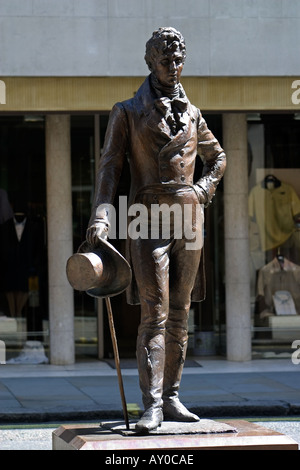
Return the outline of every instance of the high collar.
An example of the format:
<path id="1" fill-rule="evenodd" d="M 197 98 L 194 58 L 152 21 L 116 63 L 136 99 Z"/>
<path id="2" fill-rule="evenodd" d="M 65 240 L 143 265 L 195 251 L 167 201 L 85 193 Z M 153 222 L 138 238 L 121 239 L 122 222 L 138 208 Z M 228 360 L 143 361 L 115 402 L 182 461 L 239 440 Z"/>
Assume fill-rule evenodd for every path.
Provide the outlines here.
<path id="1" fill-rule="evenodd" d="M 151 73 L 144 81 L 140 87 L 135 95 L 134 100 L 136 109 L 140 115 L 144 114 L 148 114 L 149 112 L 153 110 L 153 104 L 155 100 L 161 96 L 157 96 L 157 92 L 151 83 Z M 189 101 L 181 84 L 179 84 L 179 95 L 181 99 L 186 99 L 188 104 L 188 109 L 190 105 Z"/>
<path id="2" fill-rule="evenodd" d="M 182 98 L 182 88 L 180 84 L 179 83 L 174 87 L 167 87 L 162 85 L 158 80 L 156 76 L 152 73 L 151 73 L 149 79 L 150 77 L 150 83 L 156 94 L 158 98 L 163 97 L 167 97 L 170 99 L 178 98 Z"/>

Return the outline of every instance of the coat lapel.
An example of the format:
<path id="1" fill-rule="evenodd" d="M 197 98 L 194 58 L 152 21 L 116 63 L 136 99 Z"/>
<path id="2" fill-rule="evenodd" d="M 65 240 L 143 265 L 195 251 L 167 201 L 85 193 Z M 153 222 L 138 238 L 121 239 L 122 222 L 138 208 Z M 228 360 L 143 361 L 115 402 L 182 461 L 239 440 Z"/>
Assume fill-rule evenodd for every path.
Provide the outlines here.
<path id="1" fill-rule="evenodd" d="M 160 134 L 160 140 L 164 138 L 166 144 L 170 144 L 173 140 L 176 146 L 177 145 L 177 141 L 185 135 L 189 128 L 191 123 L 194 119 L 192 109 L 188 100 L 187 111 L 182 114 L 181 121 L 185 124 L 174 136 L 172 133 L 169 125 L 166 121 L 162 113 L 158 111 L 154 104 L 154 103 L 157 98 L 150 85 L 150 76 L 148 76 L 137 92 L 135 98 L 134 97 L 136 111 L 138 112 L 140 119 L 144 114 L 145 121 L 148 128 L 155 134 Z"/>
<path id="2" fill-rule="evenodd" d="M 171 139 L 171 134 L 170 129 L 168 125 L 163 117 L 161 113 L 158 112 L 154 104 L 154 103 L 157 98 L 152 89 L 150 85 L 150 77 L 149 75 L 139 89 L 134 99 L 136 103 L 135 102 L 135 107 L 140 119 L 144 117 L 146 125 L 153 133 L 158 134 L 165 139 L 165 143 Z"/>
<path id="3" fill-rule="evenodd" d="M 168 153 L 172 154 L 174 150 L 179 151 L 177 150 L 182 148 L 189 142 L 192 137 L 193 133 L 193 128 L 192 124 L 195 122 L 195 118 L 193 114 L 193 110 L 189 102 L 187 110 L 183 115 L 181 119 L 185 121 L 185 125 L 177 132 L 175 136 L 171 136 L 169 140 L 161 150 L 160 154 L 164 153 Z"/>

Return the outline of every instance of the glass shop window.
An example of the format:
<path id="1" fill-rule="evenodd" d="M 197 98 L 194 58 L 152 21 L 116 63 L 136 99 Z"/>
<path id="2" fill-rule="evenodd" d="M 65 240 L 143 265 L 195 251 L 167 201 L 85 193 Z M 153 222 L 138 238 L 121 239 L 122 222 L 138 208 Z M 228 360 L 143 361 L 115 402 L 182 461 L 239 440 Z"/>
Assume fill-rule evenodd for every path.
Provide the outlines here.
<path id="1" fill-rule="evenodd" d="M 73 250 L 75 254 L 80 245 L 85 239 L 86 231 L 91 213 L 91 208 L 94 195 L 96 170 L 100 153 L 104 138 L 108 120 L 108 112 L 98 116 L 98 122 L 94 115 L 75 115 L 71 116 L 71 147 L 72 169 L 72 197 L 73 219 Z M 102 317 L 98 315 L 99 305 L 97 299 L 90 296 L 85 293 L 74 290 L 74 317 L 75 349 L 76 359 L 91 357 L 98 357 L 99 349 L 103 346 L 98 344 L 102 339 Z"/>
<path id="2" fill-rule="evenodd" d="M 47 268 L 46 213 L 45 150 L 45 139 L 44 116 L 0 116 L 0 275 L 0 338 L 6 345 L 6 361 L 16 363 L 39 363 L 48 362 L 49 333 L 48 328 L 48 291 Z"/>
<path id="3" fill-rule="evenodd" d="M 249 171 L 249 214 L 251 290 L 253 333 L 253 357 L 290 357 L 292 341 L 300 338 L 300 122 L 294 114 L 266 115 L 252 115 L 248 117 Z"/>
<path id="4" fill-rule="evenodd" d="M 85 234 L 91 211 L 91 206 L 94 188 L 95 163 L 94 152 L 94 116 L 74 116 L 71 116 L 71 147 L 72 169 L 72 197 L 73 219 L 73 251 L 75 253 L 85 238 Z M 97 356 L 98 331 L 97 324 L 97 302 L 91 297 L 84 292 L 74 291 L 74 302 L 75 306 L 74 319 L 75 345 L 75 352 L 77 358 L 88 356 Z"/>
<path id="5" fill-rule="evenodd" d="M 220 354 L 224 354 L 225 350 L 226 327 L 225 320 L 226 316 L 225 311 L 225 298 L 224 233 L 224 211 L 223 188 L 223 180 L 222 178 L 217 190 L 212 203 L 205 211 L 205 224 L 204 231 L 205 243 L 204 247 L 206 284 L 206 299 L 202 302 L 192 303 L 189 319 L 189 337 L 188 354 L 196 356 L 214 356 Z M 204 116 L 209 128 L 222 146 L 222 115 L 213 113 L 205 113 Z M 201 177 L 203 168 L 199 160 L 196 165 L 196 170 L 195 181 Z"/>

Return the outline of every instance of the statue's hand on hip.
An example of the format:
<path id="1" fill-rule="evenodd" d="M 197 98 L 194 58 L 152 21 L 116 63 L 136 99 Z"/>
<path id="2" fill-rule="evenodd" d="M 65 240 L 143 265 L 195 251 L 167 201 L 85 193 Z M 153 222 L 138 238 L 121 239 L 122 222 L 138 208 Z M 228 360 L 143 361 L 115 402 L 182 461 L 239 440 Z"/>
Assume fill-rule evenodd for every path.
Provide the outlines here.
<path id="1" fill-rule="evenodd" d="M 197 195 L 198 199 L 200 203 L 206 205 L 207 203 L 207 195 L 205 191 L 198 184 L 194 184 L 193 187 Z"/>

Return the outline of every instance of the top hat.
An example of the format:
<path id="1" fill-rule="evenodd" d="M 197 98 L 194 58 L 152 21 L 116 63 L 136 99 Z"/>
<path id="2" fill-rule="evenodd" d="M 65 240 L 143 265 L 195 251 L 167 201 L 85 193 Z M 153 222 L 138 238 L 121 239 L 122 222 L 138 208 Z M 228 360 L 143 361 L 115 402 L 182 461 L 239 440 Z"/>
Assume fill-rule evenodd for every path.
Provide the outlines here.
<path id="1" fill-rule="evenodd" d="M 75 290 L 85 291 L 90 295 L 94 297 L 112 297 L 122 292 L 127 288 L 131 281 L 131 269 L 129 264 L 126 260 L 107 240 L 100 238 L 97 246 L 92 246 L 85 241 L 79 248 L 77 253 L 73 255 L 68 259 L 66 269 L 68 281 Z"/>

